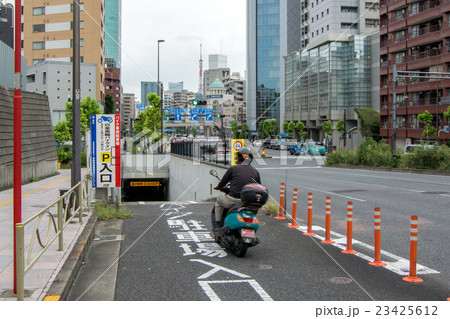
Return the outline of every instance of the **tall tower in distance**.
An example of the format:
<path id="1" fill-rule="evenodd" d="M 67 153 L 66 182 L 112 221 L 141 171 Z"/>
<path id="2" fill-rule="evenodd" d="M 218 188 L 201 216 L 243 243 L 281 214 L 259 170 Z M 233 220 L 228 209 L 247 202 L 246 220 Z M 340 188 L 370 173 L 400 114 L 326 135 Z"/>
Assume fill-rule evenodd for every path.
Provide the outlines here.
<path id="1" fill-rule="evenodd" d="M 199 82 L 198 93 L 202 94 L 203 92 L 203 67 L 202 50 L 202 44 L 200 44 L 200 52 L 199 69 Z"/>

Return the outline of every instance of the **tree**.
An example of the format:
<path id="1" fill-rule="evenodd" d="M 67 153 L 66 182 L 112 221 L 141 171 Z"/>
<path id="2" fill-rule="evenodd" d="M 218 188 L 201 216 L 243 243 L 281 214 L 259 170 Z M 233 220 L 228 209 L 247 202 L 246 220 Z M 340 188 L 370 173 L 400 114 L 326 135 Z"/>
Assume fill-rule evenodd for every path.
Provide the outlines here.
<path id="1" fill-rule="evenodd" d="M 287 121 L 283 123 L 282 127 L 284 132 L 288 132 L 289 122 L 287 122 Z"/>
<path id="2" fill-rule="evenodd" d="M 249 133 L 248 126 L 246 122 L 244 122 L 242 126 L 242 130 L 243 136 L 246 140 L 247 138 Z"/>
<path id="3" fill-rule="evenodd" d="M 103 114 L 99 104 L 93 99 L 88 96 L 80 102 L 80 131 L 81 139 L 83 140 L 85 136 L 86 132 L 90 130 L 90 118 L 91 114 Z M 66 121 L 60 121 L 54 128 L 54 133 L 56 141 L 61 140 L 65 140 L 65 142 L 72 140 L 73 117 L 72 110 L 72 102 L 66 102 Z"/>
<path id="4" fill-rule="evenodd" d="M 235 122 L 237 121 L 233 121 L 231 124 L 231 130 L 233 134 L 233 138 L 236 139 L 239 137 L 239 127 L 237 123 Z"/>
<path id="5" fill-rule="evenodd" d="M 191 129 L 191 133 L 193 137 L 196 137 L 197 133 L 196 127 L 193 126 Z"/>
<path id="6" fill-rule="evenodd" d="M 444 117 L 447 118 L 448 123 L 447 123 L 449 126 L 450 116 L 450 105 L 447 110 L 447 111 L 444 112 Z"/>
<path id="7" fill-rule="evenodd" d="M 378 142 L 381 139 L 380 134 L 380 114 L 376 111 L 371 108 L 354 108 L 355 112 L 357 113 L 360 120 L 361 126 L 361 134 L 365 137 L 371 137 Z"/>
<path id="8" fill-rule="evenodd" d="M 55 127 L 54 128 L 54 136 L 59 148 L 65 143 L 71 141 L 72 137 L 71 138 L 71 133 L 69 129 L 68 125 L 66 121 L 59 121 Z"/>
<path id="9" fill-rule="evenodd" d="M 111 93 L 107 93 L 105 96 L 105 114 L 115 114 L 115 109 L 114 111 L 115 106 L 114 104 L 115 102 L 112 94 Z"/>
<path id="10" fill-rule="evenodd" d="M 295 131 L 295 124 L 292 120 L 291 122 L 289 122 L 287 130 L 290 136 L 292 136 Z"/>
<path id="11" fill-rule="evenodd" d="M 270 120 L 269 125 L 270 131 L 270 135 L 278 135 L 279 133 L 279 126 L 277 124 L 276 120 Z"/>
<path id="12" fill-rule="evenodd" d="M 151 106 L 140 112 L 133 126 L 134 133 L 135 135 L 141 133 L 141 136 L 144 137 L 152 136 L 153 142 L 157 141 L 161 138 L 160 134 L 161 122 L 161 116 L 160 111 L 161 101 L 157 94 L 152 93 L 146 97 Z"/>
<path id="13" fill-rule="evenodd" d="M 345 137 L 346 131 L 345 124 L 344 120 L 340 120 L 337 122 L 336 129 L 337 131 L 341 133 L 341 136 L 342 138 Z"/>
<path id="14" fill-rule="evenodd" d="M 307 132 L 304 131 L 305 126 L 304 125 L 302 122 L 297 122 L 295 125 L 295 130 L 299 136 L 300 136 L 302 140 L 303 140 L 305 136 L 306 138 Z"/>
<path id="15" fill-rule="evenodd" d="M 417 115 L 417 117 L 421 123 L 423 123 L 425 126 L 423 133 L 422 131 L 422 136 L 427 138 L 428 140 L 429 136 L 436 134 L 437 131 L 435 127 L 431 126 L 431 123 L 433 119 L 433 115 L 427 110 L 424 111 L 426 112 Z"/>

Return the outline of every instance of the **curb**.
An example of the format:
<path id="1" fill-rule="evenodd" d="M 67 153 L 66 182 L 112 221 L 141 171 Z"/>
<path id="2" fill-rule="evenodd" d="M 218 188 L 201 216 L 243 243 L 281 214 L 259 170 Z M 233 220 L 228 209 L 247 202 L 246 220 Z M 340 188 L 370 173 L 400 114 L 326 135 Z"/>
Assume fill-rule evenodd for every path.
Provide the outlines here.
<path id="1" fill-rule="evenodd" d="M 98 220 L 96 215 L 92 213 L 85 227 L 60 271 L 51 285 L 44 300 L 65 301 L 81 267 L 84 259 L 88 251 L 95 234 L 95 230 Z"/>
<path id="2" fill-rule="evenodd" d="M 333 164 L 329 165 L 327 164 L 322 167 L 337 168 L 353 169 L 368 170 L 383 171 L 394 172 L 407 173 L 424 174 L 435 175 L 450 176 L 450 172 L 444 171 L 440 171 L 421 169 L 407 169 L 397 168 L 379 167 L 367 166 L 347 165 Z"/>

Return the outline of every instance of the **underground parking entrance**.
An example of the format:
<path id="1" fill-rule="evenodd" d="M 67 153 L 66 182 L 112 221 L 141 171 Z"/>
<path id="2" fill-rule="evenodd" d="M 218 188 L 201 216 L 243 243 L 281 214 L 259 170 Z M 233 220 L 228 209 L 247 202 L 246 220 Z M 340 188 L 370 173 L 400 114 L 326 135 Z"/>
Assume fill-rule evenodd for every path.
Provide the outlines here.
<path id="1" fill-rule="evenodd" d="M 169 178 L 128 178 L 123 180 L 122 193 L 124 202 L 145 201 L 168 201 L 168 188 Z"/>

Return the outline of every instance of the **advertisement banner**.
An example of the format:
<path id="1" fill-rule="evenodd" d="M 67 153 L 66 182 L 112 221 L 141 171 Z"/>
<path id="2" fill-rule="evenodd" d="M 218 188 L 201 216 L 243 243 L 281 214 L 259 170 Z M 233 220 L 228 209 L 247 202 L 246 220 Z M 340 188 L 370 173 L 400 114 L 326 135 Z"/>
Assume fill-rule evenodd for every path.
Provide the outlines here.
<path id="1" fill-rule="evenodd" d="M 237 158 L 237 154 L 240 149 L 244 147 L 244 139 L 232 139 L 232 155 L 231 160 L 232 158 L 231 165 L 233 166 L 238 164 Z"/>
<path id="2" fill-rule="evenodd" d="M 121 183 L 120 164 L 120 115 L 116 114 L 91 114 L 91 167 L 93 179 L 93 187 L 98 188 L 107 188 L 120 187 Z"/>

